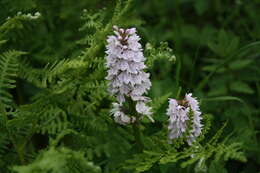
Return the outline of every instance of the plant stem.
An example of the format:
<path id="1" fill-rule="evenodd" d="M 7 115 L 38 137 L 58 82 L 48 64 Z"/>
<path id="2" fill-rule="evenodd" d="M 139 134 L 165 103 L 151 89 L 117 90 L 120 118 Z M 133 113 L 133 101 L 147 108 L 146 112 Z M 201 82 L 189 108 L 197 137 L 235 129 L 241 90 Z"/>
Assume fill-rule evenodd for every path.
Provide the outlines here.
<path id="1" fill-rule="evenodd" d="M 143 150 L 144 146 L 142 138 L 142 133 L 140 129 L 140 115 L 136 112 L 135 108 L 135 104 L 133 100 L 129 99 L 128 98 L 129 108 L 130 115 L 134 116 L 136 119 L 136 121 L 132 124 L 133 132 L 137 146 L 138 146 L 138 150 L 141 152 Z"/>
<path id="2" fill-rule="evenodd" d="M 143 141 L 142 138 L 142 134 L 140 128 L 140 124 L 139 117 L 136 117 L 137 119 L 135 123 L 133 123 L 133 131 L 134 135 L 138 148 L 139 151 L 142 151 L 144 147 Z"/>

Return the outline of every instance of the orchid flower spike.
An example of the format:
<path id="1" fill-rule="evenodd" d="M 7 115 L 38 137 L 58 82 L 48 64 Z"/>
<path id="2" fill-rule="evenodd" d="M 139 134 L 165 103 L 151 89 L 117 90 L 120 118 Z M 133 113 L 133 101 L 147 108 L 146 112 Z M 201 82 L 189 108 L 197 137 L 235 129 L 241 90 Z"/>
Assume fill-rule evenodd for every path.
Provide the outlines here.
<path id="1" fill-rule="evenodd" d="M 108 69 L 108 74 L 106 78 L 109 82 L 109 86 L 108 90 L 111 95 L 115 96 L 117 100 L 119 105 L 121 105 L 126 102 L 126 98 L 130 99 L 136 104 L 135 108 L 138 113 L 146 116 L 153 121 L 151 114 L 151 108 L 145 104 L 151 100 L 143 95 L 147 93 L 151 86 L 151 83 L 149 78 L 150 74 L 144 71 L 146 69 L 146 65 L 144 64 L 145 58 L 143 54 L 143 50 L 141 44 L 139 43 L 140 37 L 136 33 L 136 28 L 125 29 L 114 26 L 114 35 L 108 36 L 106 48 L 106 66 Z M 114 114 L 114 118 L 118 115 Z"/>
<path id="2" fill-rule="evenodd" d="M 168 127 L 169 133 L 168 137 L 170 142 L 173 139 L 183 137 L 187 130 L 190 130 L 187 139 L 188 144 L 191 145 L 201 133 L 202 128 L 201 119 L 201 113 L 199 107 L 199 103 L 194 96 L 193 98 L 191 93 L 187 94 L 186 93 L 184 100 L 169 99 L 169 106 L 167 110 L 167 114 L 169 117 L 169 123 Z M 192 129 L 187 129 L 188 127 L 188 121 L 190 121 L 190 117 L 189 114 L 192 113 L 192 120 L 191 125 L 192 123 Z"/>

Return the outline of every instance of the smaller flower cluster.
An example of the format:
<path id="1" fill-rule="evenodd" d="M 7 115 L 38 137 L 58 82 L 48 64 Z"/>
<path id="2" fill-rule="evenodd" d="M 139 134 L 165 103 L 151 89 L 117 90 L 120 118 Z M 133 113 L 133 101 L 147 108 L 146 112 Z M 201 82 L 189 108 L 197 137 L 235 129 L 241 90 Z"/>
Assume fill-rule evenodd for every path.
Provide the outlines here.
<path id="1" fill-rule="evenodd" d="M 21 14 L 23 13 L 19 11 L 19 13 L 18 11 L 16 16 L 20 16 L 24 18 L 26 18 L 32 20 L 38 19 L 40 16 L 41 18 L 41 16 L 40 12 L 36 12 L 33 14 L 30 13 L 26 14 Z M 6 20 L 9 20 L 11 18 L 9 17 L 8 16 Z"/>
<path id="2" fill-rule="evenodd" d="M 174 99 L 169 99 L 169 106 L 167 110 L 167 114 L 169 117 L 169 123 L 168 127 L 169 133 L 169 140 L 171 140 L 177 138 L 183 137 L 187 130 L 190 130 L 187 139 L 187 141 L 190 146 L 201 133 L 202 124 L 201 123 L 201 114 L 198 101 L 194 98 L 193 98 L 191 93 L 188 94 L 186 94 L 184 100 L 179 101 Z M 188 129 L 188 123 L 190 120 L 192 125 L 191 129 Z M 190 114 L 192 115 L 192 119 L 190 119 Z"/>

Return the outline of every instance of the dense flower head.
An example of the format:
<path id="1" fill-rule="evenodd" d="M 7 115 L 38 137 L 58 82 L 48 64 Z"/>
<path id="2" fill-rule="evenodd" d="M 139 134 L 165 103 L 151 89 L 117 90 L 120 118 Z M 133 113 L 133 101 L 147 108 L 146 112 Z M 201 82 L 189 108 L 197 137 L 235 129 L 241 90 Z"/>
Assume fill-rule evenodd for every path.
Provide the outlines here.
<path id="1" fill-rule="evenodd" d="M 119 103 L 125 102 L 125 96 L 131 97 L 135 101 L 145 98 L 141 96 L 151 87 L 151 83 L 149 79 L 149 74 L 143 71 L 146 67 L 144 63 L 145 59 L 143 55 L 141 44 L 139 43 L 140 37 L 136 33 L 136 28 L 126 29 L 119 28 L 115 26 L 114 31 L 115 35 L 109 36 L 107 40 L 108 44 L 106 47 L 107 49 L 106 54 L 107 52 L 107 62 L 106 64 L 109 69 L 106 79 L 110 81 L 109 87 L 109 91 L 112 95 L 116 95 Z"/>
<path id="2" fill-rule="evenodd" d="M 167 110 L 167 114 L 169 117 L 169 123 L 168 127 L 169 133 L 169 140 L 171 140 L 177 138 L 183 137 L 184 133 L 185 133 L 189 130 L 189 133 L 187 137 L 187 141 L 190 146 L 201 133 L 202 124 L 201 123 L 201 114 L 198 101 L 194 98 L 193 98 L 191 93 L 188 94 L 186 94 L 184 100 L 179 101 L 174 99 L 169 99 L 169 106 Z M 192 120 L 191 125 L 192 123 L 191 129 L 188 129 L 187 130 L 188 126 L 188 122 L 190 119 L 189 113 L 192 113 Z"/>
<path id="3" fill-rule="evenodd" d="M 142 46 L 139 42 L 140 38 L 136 33 L 136 28 L 125 29 L 119 28 L 116 26 L 114 26 L 114 35 L 108 36 L 106 50 L 106 66 L 108 69 L 108 74 L 106 78 L 109 82 L 109 94 L 116 96 L 118 102 L 121 104 L 125 102 L 127 97 L 128 98 L 136 102 L 136 111 L 142 115 L 146 115 L 151 118 L 151 109 L 144 104 L 149 101 L 148 97 L 142 96 L 151 88 L 151 83 L 149 77 L 149 73 L 144 72 L 146 65 L 144 64 L 145 58 L 143 54 Z"/>

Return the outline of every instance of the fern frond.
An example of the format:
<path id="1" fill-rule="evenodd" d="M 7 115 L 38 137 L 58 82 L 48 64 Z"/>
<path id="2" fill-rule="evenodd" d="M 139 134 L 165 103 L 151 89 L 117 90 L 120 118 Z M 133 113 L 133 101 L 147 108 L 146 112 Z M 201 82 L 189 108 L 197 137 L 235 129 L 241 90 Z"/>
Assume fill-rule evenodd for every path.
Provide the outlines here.
<path id="1" fill-rule="evenodd" d="M 243 150 L 243 145 L 240 143 L 235 142 L 235 143 L 228 144 L 228 137 L 218 143 L 217 142 L 226 125 L 225 123 L 212 138 L 203 146 L 197 143 L 190 147 L 185 148 L 181 151 L 177 151 L 181 149 L 174 146 L 174 145 L 169 148 L 165 147 L 160 150 L 156 149 L 145 151 L 142 153 L 134 155 L 133 158 L 126 161 L 123 167 L 126 170 L 132 170 L 136 173 L 144 172 L 152 168 L 156 164 L 162 164 L 162 165 L 170 163 L 176 163 L 181 160 L 181 167 L 184 168 L 195 165 L 196 170 L 200 171 L 207 170 L 206 162 L 212 162 L 217 163 L 229 160 L 231 159 L 240 161 L 245 163 L 246 159 Z"/>
<path id="2" fill-rule="evenodd" d="M 226 161 L 230 159 L 238 160 L 244 162 L 247 160 L 243 152 L 242 151 L 243 147 L 242 147 L 241 143 L 239 143 L 235 142 L 228 145 L 223 145 L 225 144 L 219 145 L 219 149 L 216 153 L 215 158 L 216 161 L 220 161 L 221 160 Z"/>
<path id="3" fill-rule="evenodd" d="M 95 33 L 99 30 L 102 29 L 103 23 L 104 18 L 105 18 L 104 14 L 105 14 L 103 9 L 102 9 L 97 12 L 93 13 L 92 13 L 87 10 L 84 10 L 83 13 L 82 17 L 81 17 L 83 21 L 85 21 L 84 25 L 83 26 L 79 28 L 79 32 L 80 31 L 88 33 L 85 37 L 78 41 L 79 44 L 87 45 L 88 46 L 92 46 L 94 42 L 95 37 L 96 37 Z"/>
<path id="4" fill-rule="evenodd" d="M 9 92 L 9 90 L 14 88 L 16 87 L 15 82 L 15 78 L 17 75 L 18 67 L 18 63 L 17 58 L 22 55 L 26 53 L 22 52 L 16 51 L 9 51 L 0 55 L 0 93 L 0 104 L 4 105 L 4 107 L 11 107 L 12 102 L 13 104 L 12 96 Z"/>
<path id="5" fill-rule="evenodd" d="M 197 140 L 198 142 L 202 141 L 205 137 L 206 133 L 207 134 L 211 127 L 212 115 L 210 114 L 204 114 L 203 116 L 202 114 L 203 120 L 203 124 L 202 122 L 203 126 L 202 133 L 200 135 Z"/>
<path id="6" fill-rule="evenodd" d="M 2 132 L 0 136 L 0 158 L 2 158 L 5 154 L 8 149 L 8 146 L 7 146 L 9 143 L 8 135 L 7 134 Z M 2 128 L 1 130 L 3 130 Z"/>
<path id="7" fill-rule="evenodd" d="M 90 162 L 84 157 L 84 153 L 80 152 L 73 151 L 67 148 L 60 148 L 56 149 L 52 147 L 50 149 L 43 152 L 38 156 L 34 162 L 28 165 L 24 166 L 17 166 L 13 167 L 13 170 L 18 173 L 46 173 L 50 172 L 55 173 L 76 173 L 81 172 L 96 173 L 100 173 L 101 169 L 97 166 L 96 166 L 91 162 Z"/>
<path id="8" fill-rule="evenodd" d="M 21 62 L 19 74 L 19 77 L 26 80 L 31 83 L 32 83 L 38 87 L 42 88 L 46 88 L 49 84 L 53 83 L 58 78 L 60 78 L 64 76 L 66 72 L 71 72 L 71 70 L 74 70 L 84 72 L 88 69 L 97 68 L 103 68 L 103 64 L 104 60 L 100 58 L 96 57 L 97 58 L 92 58 L 91 60 L 87 61 L 80 57 L 79 58 L 70 60 L 69 59 L 65 59 L 55 62 L 51 64 L 50 63 L 46 65 L 43 69 L 39 69 L 31 67 L 29 63 L 23 62 Z"/>
<path id="9" fill-rule="evenodd" d="M 227 122 L 224 123 L 224 124 L 216 133 L 210 140 L 208 143 L 210 145 L 216 145 L 216 144 L 223 132 L 223 131 L 227 124 Z"/>
<path id="10" fill-rule="evenodd" d="M 1 25 L 0 26 L 0 38 L 5 36 L 8 33 L 13 30 L 17 30 L 25 28 L 24 27 L 24 23 L 25 21 L 29 21 L 34 20 L 33 18 L 25 14 L 19 14 L 19 13 L 15 16 L 10 18 L 10 17 Z"/>
<path id="11" fill-rule="evenodd" d="M 57 134 L 57 133 L 62 131 L 68 127 L 68 122 L 66 113 L 61 109 L 57 107 L 46 107 L 39 117 L 40 118 L 38 124 L 39 122 L 39 131 L 43 134 Z"/>

